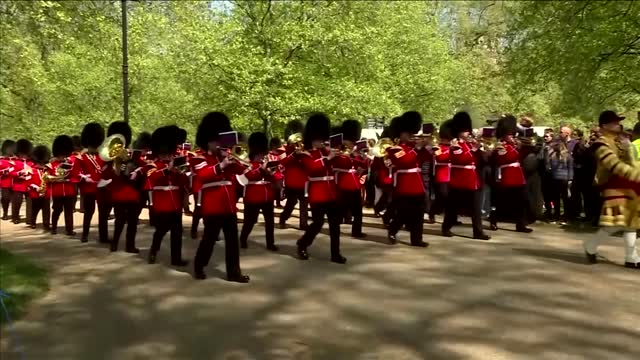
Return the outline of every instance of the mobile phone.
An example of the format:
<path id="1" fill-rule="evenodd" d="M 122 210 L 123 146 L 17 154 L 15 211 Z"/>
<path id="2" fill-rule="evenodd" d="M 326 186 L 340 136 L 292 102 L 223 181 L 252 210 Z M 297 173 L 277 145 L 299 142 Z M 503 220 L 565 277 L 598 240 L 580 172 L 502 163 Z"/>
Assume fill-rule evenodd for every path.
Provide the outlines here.
<path id="1" fill-rule="evenodd" d="M 229 131 L 231 132 L 227 132 L 219 133 L 219 137 L 218 142 L 219 142 L 221 147 L 228 148 L 229 148 L 238 144 L 238 132 L 236 131 Z"/>
<path id="2" fill-rule="evenodd" d="M 343 143 L 343 134 L 341 133 L 339 134 L 337 134 L 330 136 L 329 142 L 330 144 L 330 148 L 335 149 L 341 147 Z"/>
<path id="3" fill-rule="evenodd" d="M 435 127 L 433 123 L 423 123 L 422 126 L 422 135 L 431 135 L 434 133 Z"/>
<path id="4" fill-rule="evenodd" d="M 495 137 L 496 131 L 496 129 L 492 127 L 483 127 L 481 133 L 481 137 L 486 138 L 491 138 Z"/>

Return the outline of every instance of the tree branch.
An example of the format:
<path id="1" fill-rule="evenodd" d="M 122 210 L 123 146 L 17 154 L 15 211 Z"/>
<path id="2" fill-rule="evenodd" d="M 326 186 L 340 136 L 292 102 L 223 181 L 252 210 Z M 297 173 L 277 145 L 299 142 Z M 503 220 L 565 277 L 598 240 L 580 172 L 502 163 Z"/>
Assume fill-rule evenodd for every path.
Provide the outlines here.
<path id="1" fill-rule="evenodd" d="M 268 0 L 268 2 L 267 9 L 260 22 L 260 27 L 262 30 L 264 26 L 264 22 L 268 14 L 269 15 L 271 12 L 271 7 L 272 3 L 271 0 Z"/>

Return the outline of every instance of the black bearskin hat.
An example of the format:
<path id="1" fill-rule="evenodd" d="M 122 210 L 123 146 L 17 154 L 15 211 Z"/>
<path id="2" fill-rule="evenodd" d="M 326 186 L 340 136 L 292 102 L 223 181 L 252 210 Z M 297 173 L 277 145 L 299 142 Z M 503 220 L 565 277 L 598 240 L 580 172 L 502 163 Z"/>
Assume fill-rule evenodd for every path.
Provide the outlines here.
<path id="1" fill-rule="evenodd" d="M 267 154 L 269 150 L 268 145 L 268 141 L 267 137 L 264 133 L 260 132 L 254 132 L 249 136 L 248 140 L 248 144 L 249 158 L 252 159 L 256 156 L 262 155 L 263 156 Z"/>
<path id="2" fill-rule="evenodd" d="M 451 140 L 455 138 L 456 134 L 454 134 L 452 127 L 452 119 L 450 119 L 445 121 L 440 125 L 439 132 L 439 138 L 442 139 L 447 140 Z"/>
<path id="3" fill-rule="evenodd" d="M 31 154 L 31 158 L 35 163 L 40 164 L 45 164 L 49 162 L 50 161 L 51 153 L 48 147 L 44 145 L 39 145 L 35 147 L 34 148 Z"/>
<path id="4" fill-rule="evenodd" d="M 499 119 L 496 125 L 496 138 L 501 139 L 508 135 L 515 135 L 517 131 L 517 119 L 512 114 L 507 114 Z"/>
<path id="5" fill-rule="evenodd" d="M 296 133 L 303 133 L 304 129 L 304 126 L 302 122 L 298 120 L 292 120 L 286 124 L 284 135 L 284 138 L 287 139 L 292 135 Z"/>
<path id="6" fill-rule="evenodd" d="M 16 142 L 16 149 L 15 153 L 18 155 L 26 155 L 24 156 L 30 155 L 31 152 L 33 147 L 32 143 L 28 140 L 24 139 L 21 139 Z"/>
<path id="7" fill-rule="evenodd" d="M 198 128 L 196 136 L 196 145 L 206 151 L 208 148 L 208 142 L 218 139 L 220 133 L 232 131 L 230 121 L 226 114 L 219 112 L 210 112 L 204 116 Z"/>
<path id="8" fill-rule="evenodd" d="M 85 125 L 81 134 L 81 142 L 83 147 L 88 148 L 98 148 L 103 142 L 105 137 L 105 133 L 104 129 L 102 125 L 96 122 L 92 122 Z"/>
<path id="9" fill-rule="evenodd" d="M 186 130 L 182 128 L 178 128 L 177 131 L 176 141 L 180 144 L 186 143 L 187 139 L 187 130 Z"/>
<path id="10" fill-rule="evenodd" d="M 119 134 L 125 138 L 126 146 L 127 148 L 131 144 L 132 136 L 132 132 L 130 127 L 128 123 L 123 121 L 115 121 L 109 125 L 107 132 L 107 137 L 112 135 Z"/>
<path id="11" fill-rule="evenodd" d="M 64 135 L 58 135 L 54 140 L 52 147 L 52 153 L 54 157 L 67 157 L 71 155 L 73 151 L 73 142 L 70 136 Z"/>
<path id="12" fill-rule="evenodd" d="M 452 120 L 452 129 L 456 137 L 463 132 L 472 132 L 472 121 L 470 116 L 467 112 L 459 112 L 455 114 Z"/>
<path id="13" fill-rule="evenodd" d="M 281 141 L 278 137 L 273 137 L 275 138 L 271 138 L 271 139 L 269 142 L 269 147 L 272 149 L 278 148 L 282 146 L 282 142 Z"/>
<path id="14" fill-rule="evenodd" d="M 146 150 L 151 149 L 152 145 L 152 134 L 148 132 L 144 132 L 140 133 L 136 139 L 133 144 L 133 148 L 137 150 Z"/>
<path id="15" fill-rule="evenodd" d="M 170 126 L 165 126 L 159 128 L 155 130 L 151 136 L 151 145 L 150 143 L 151 150 L 154 156 L 161 155 L 173 154 L 176 150 L 177 138 L 177 134 L 174 127 Z"/>
<path id="16" fill-rule="evenodd" d="M 385 138 L 392 138 L 391 126 L 385 126 L 382 131 L 380 135 L 379 134 L 378 139 Z"/>
<path id="17" fill-rule="evenodd" d="M 79 135 L 75 135 L 70 138 L 72 138 L 73 148 L 74 151 L 81 151 L 83 148 L 81 141 L 81 137 Z"/>
<path id="18" fill-rule="evenodd" d="M 342 131 L 344 140 L 347 140 L 353 142 L 360 140 L 361 136 L 361 125 L 359 121 L 355 120 L 345 120 L 342 125 Z"/>
<path id="19" fill-rule="evenodd" d="M 16 145 L 15 141 L 11 140 L 6 140 L 2 143 L 2 147 L 1 149 L 2 155 L 7 156 L 11 156 L 15 155 L 15 145 Z"/>
<path id="20" fill-rule="evenodd" d="M 312 141 L 317 140 L 327 141 L 330 136 L 330 120 L 325 114 L 321 113 L 317 113 L 310 116 L 305 126 L 303 136 L 305 148 L 311 148 Z"/>
<path id="21" fill-rule="evenodd" d="M 340 126 L 331 126 L 330 129 L 330 134 L 331 136 L 335 135 L 343 133 L 342 132 L 342 127 Z"/>
<path id="22" fill-rule="evenodd" d="M 394 139 L 398 137 L 399 137 L 401 125 L 402 120 L 401 117 L 395 117 L 391 119 L 390 124 L 388 128 L 388 133 L 390 138 Z"/>
<path id="23" fill-rule="evenodd" d="M 409 111 L 402 114 L 398 129 L 398 135 L 403 132 L 407 132 L 411 134 L 415 134 L 419 132 L 421 128 L 422 122 L 422 117 L 420 113 L 416 111 Z"/>

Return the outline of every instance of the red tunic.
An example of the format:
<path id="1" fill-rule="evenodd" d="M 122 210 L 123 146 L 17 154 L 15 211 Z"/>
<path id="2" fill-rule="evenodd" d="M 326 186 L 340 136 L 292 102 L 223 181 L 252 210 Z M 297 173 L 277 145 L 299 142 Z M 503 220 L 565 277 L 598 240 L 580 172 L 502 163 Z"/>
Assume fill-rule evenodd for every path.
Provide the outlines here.
<path id="1" fill-rule="evenodd" d="M 281 160 L 281 165 L 283 165 L 285 170 L 284 173 L 284 184 L 285 188 L 301 191 L 303 191 L 305 188 L 308 176 L 304 166 L 300 162 L 294 151 L 294 148 L 290 146 L 287 146 L 286 157 Z"/>
<path id="2" fill-rule="evenodd" d="M 274 179 L 273 175 L 269 174 L 266 170 L 262 169 L 263 161 L 252 161 L 251 164 L 252 165 L 251 169 L 238 177 L 240 183 L 244 185 L 243 202 L 246 204 L 261 204 L 273 202 L 274 198 L 272 183 Z"/>
<path id="3" fill-rule="evenodd" d="M 434 155 L 434 182 L 439 183 L 447 183 L 450 181 L 451 173 L 451 166 L 449 149 L 449 145 L 445 144 L 440 144 L 439 147 L 440 149 Z"/>
<path id="4" fill-rule="evenodd" d="M 28 188 L 28 183 L 31 177 L 33 170 L 33 164 L 31 160 L 25 159 L 15 159 L 14 164 L 13 171 L 10 172 L 10 176 L 12 177 L 12 190 L 18 192 L 27 192 Z"/>
<path id="5" fill-rule="evenodd" d="M 492 154 L 492 161 L 495 168 L 496 180 L 497 187 L 519 187 L 524 186 L 526 182 L 521 165 L 519 152 L 515 146 L 507 143 L 503 143 L 504 149 L 502 150 L 494 150 Z"/>
<path id="6" fill-rule="evenodd" d="M 336 201 L 336 185 L 331 162 L 325 157 L 328 151 L 324 150 L 313 149 L 309 152 L 305 152 L 298 155 L 298 157 L 308 175 L 308 180 L 305 191 L 307 195 L 309 204 L 312 206 L 315 204 L 322 204 Z"/>
<path id="7" fill-rule="evenodd" d="M 47 169 L 48 174 L 52 176 L 57 176 L 57 168 L 64 163 L 71 164 L 71 169 L 65 170 L 64 181 L 53 181 L 48 185 L 51 191 L 51 196 L 55 198 L 62 197 L 76 197 L 77 195 L 76 185 L 80 178 L 80 161 L 74 161 L 75 156 L 72 156 L 64 159 L 53 159 L 50 163 Z"/>
<path id="8" fill-rule="evenodd" d="M 103 167 L 100 183 L 98 185 L 99 187 L 106 186 L 111 195 L 111 202 L 116 203 L 135 203 L 140 202 L 140 182 L 146 174 L 147 167 L 139 167 L 128 175 L 123 174 L 117 175 L 113 169 L 113 165 L 112 162 L 108 162 Z"/>
<path id="9" fill-rule="evenodd" d="M 41 197 L 48 199 L 51 197 L 51 187 L 47 185 L 43 196 L 40 196 L 39 189 L 42 183 L 42 176 L 47 173 L 49 168 L 45 166 L 36 165 L 33 169 L 34 170 L 30 180 L 29 181 L 29 187 L 28 194 L 31 199 L 36 199 Z"/>
<path id="10" fill-rule="evenodd" d="M 155 169 L 146 177 L 145 186 L 145 190 L 149 190 L 149 201 L 154 213 L 162 213 L 181 212 L 183 205 L 183 199 L 187 192 L 188 178 L 185 174 L 170 170 L 165 170 L 168 166 L 168 161 L 158 160 L 153 163 Z"/>
<path id="11" fill-rule="evenodd" d="M 337 155 L 332 161 L 332 165 L 336 178 L 337 190 L 347 192 L 359 191 L 361 188 L 359 169 L 364 169 L 368 168 L 368 164 L 361 156 L 357 155 L 355 156 Z"/>
<path id="12" fill-rule="evenodd" d="M 380 157 L 375 157 L 372 162 L 371 166 L 372 170 L 376 173 L 376 186 L 380 188 L 391 188 L 393 185 L 393 178 L 391 172 L 391 168 L 385 165 L 384 158 Z"/>
<path id="13" fill-rule="evenodd" d="M 481 186 L 480 179 L 477 173 L 476 164 L 477 162 L 475 153 L 478 151 L 473 151 L 468 143 L 461 141 L 458 144 L 459 147 L 454 150 L 450 148 L 451 174 L 449 186 L 454 189 L 463 190 L 478 190 Z"/>
<path id="14" fill-rule="evenodd" d="M 236 203 L 237 202 L 234 182 L 235 176 L 244 173 L 245 167 L 237 163 L 232 163 L 223 169 L 217 156 L 207 153 L 203 155 L 204 160 L 199 162 L 194 168 L 199 182 L 197 205 L 201 206 L 201 212 L 203 216 L 229 215 L 237 212 Z"/>
<path id="15" fill-rule="evenodd" d="M 104 161 L 96 154 L 83 153 L 79 162 L 81 170 L 80 175 L 80 191 L 84 194 L 95 194 L 97 191 L 97 185 L 101 177 L 102 168 L 104 165 Z"/>
<path id="16" fill-rule="evenodd" d="M 425 191 L 420 167 L 423 162 L 427 160 L 427 151 L 423 148 L 417 151 L 411 144 L 401 144 L 387 149 L 387 156 L 391 161 L 393 165 L 392 172 L 393 179 L 394 193 L 400 196 L 415 196 L 424 195 Z"/>
<path id="17" fill-rule="evenodd" d="M 11 157 L 2 157 L 0 160 L 0 188 L 12 188 L 13 182 L 13 178 L 11 174 L 15 166 L 15 158 Z"/>

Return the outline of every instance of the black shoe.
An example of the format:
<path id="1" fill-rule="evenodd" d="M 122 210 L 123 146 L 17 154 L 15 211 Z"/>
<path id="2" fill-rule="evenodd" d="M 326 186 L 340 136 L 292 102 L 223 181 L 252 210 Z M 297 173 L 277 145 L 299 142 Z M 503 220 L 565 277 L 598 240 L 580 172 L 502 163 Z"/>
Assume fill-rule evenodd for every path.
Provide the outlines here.
<path id="1" fill-rule="evenodd" d="M 411 246 L 420 247 L 425 247 L 425 248 L 429 246 L 429 243 L 422 241 L 418 242 L 420 243 L 412 243 Z"/>
<path id="2" fill-rule="evenodd" d="M 367 234 L 360 232 L 361 233 L 352 234 L 351 237 L 361 239 L 363 239 L 367 237 Z"/>
<path id="3" fill-rule="evenodd" d="M 103 239 L 99 239 L 98 242 L 98 243 L 105 244 L 110 244 L 110 242 L 107 238 L 107 240 Z"/>
<path id="4" fill-rule="evenodd" d="M 526 227 L 517 227 L 516 230 L 516 232 L 525 233 L 529 233 L 533 232 L 533 229 Z"/>
<path id="5" fill-rule="evenodd" d="M 286 229 L 287 227 L 286 223 L 281 223 L 283 222 L 279 223 L 278 227 L 280 228 L 278 229 Z"/>
<path id="6" fill-rule="evenodd" d="M 197 231 L 193 232 L 193 230 L 190 234 L 191 238 L 193 239 L 197 239 L 198 237 L 198 233 Z"/>
<path id="7" fill-rule="evenodd" d="M 227 276 L 227 280 L 231 282 L 245 283 L 249 283 L 250 279 L 250 277 L 246 275 L 240 274 L 237 275 Z"/>
<path id="8" fill-rule="evenodd" d="M 111 245 L 110 247 L 110 251 L 112 252 L 116 252 L 117 250 L 117 245 Z"/>
<path id="9" fill-rule="evenodd" d="M 13 220 L 13 222 L 12 220 L 13 224 L 19 224 L 20 222 L 20 220 Z"/>
<path id="10" fill-rule="evenodd" d="M 274 244 L 267 245 L 267 250 L 275 252 L 279 251 L 279 247 Z"/>
<path id="11" fill-rule="evenodd" d="M 309 256 L 307 252 L 306 248 L 302 248 L 298 246 L 297 252 L 299 260 L 308 260 L 309 258 Z"/>
<path id="12" fill-rule="evenodd" d="M 9 216 L 7 215 L 3 215 L 2 218 L 2 220 L 9 220 Z"/>
<path id="13" fill-rule="evenodd" d="M 141 251 L 137 248 L 133 247 L 134 248 L 127 248 L 125 251 L 125 252 L 135 254 L 137 254 Z"/>
<path id="14" fill-rule="evenodd" d="M 181 259 L 180 260 L 174 261 L 172 259 L 171 265 L 177 267 L 182 267 L 187 266 L 189 262 L 187 260 Z"/>
<path id="15" fill-rule="evenodd" d="M 625 265 L 623 265 L 627 268 L 638 269 L 640 269 L 640 263 L 625 262 Z"/>
<path id="16" fill-rule="evenodd" d="M 427 224 L 435 224 L 436 222 L 435 218 L 429 217 L 426 221 Z"/>
<path id="17" fill-rule="evenodd" d="M 57 229 L 53 229 L 52 227 L 51 232 L 52 235 L 57 235 Z"/>
<path id="18" fill-rule="evenodd" d="M 473 236 L 473 239 L 482 240 L 490 240 L 491 238 L 490 236 L 483 233 L 484 234 L 478 234 Z"/>
<path id="19" fill-rule="evenodd" d="M 207 276 L 203 269 L 194 268 L 194 273 L 193 275 L 194 279 L 199 280 L 203 280 L 207 278 Z"/>
<path id="20" fill-rule="evenodd" d="M 340 264 L 345 264 L 347 261 L 347 259 L 341 255 L 339 254 L 331 257 L 331 262 L 337 263 Z"/>
<path id="21" fill-rule="evenodd" d="M 49 225 L 43 225 L 43 231 L 46 232 L 50 232 L 51 230 L 51 229 Z"/>
<path id="22" fill-rule="evenodd" d="M 498 229 L 498 228 L 497 224 L 490 224 L 489 229 L 492 231 L 497 231 Z"/>
<path id="23" fill-rule="evenodd" d="M 150 252 L 148 258 L 148 264 L 155 264 L 156 262 L 156 254 Z"/>
<path id="24" fill-rule="evenodd" d="M 585 255 L 587 259 L 587 263 L 590 264 L 595 264 L 598 262 L 597 259 L 597 255 L 595 254 L 589 254 L 589 253 L 585 251 Z"/>
<path id="25" fill-rule="evenodd" d="M 452 230 L 442 230 L 442 236 L 447 237 L 452 237 L 455 235 L 450 231 Z"/>
<path id="26" fill-rule="evenodd" d="M 388 239 L 390 244 L 395 245 L 397 243 L 397 239 L 395 234 L 388 234 Z"/>
<path id="27" fill-rule="evenodd" d="M 35 224 L 31 224 L 28 226 L 32 229 L 36 229 L 36 225 Z"/>
<path id="28" fill-rule="evenodd" d="M 76 235 L 76 232 L 74 231 L 70 231 L 72 232 L 66 232 L 66 235 L 72 237 Z"/>
<path id="29" fill-rule="evenodd" d="M 86 236 L 82 236 L 80 240 L 83 244 L 84 243 L 88 242 L 88 238 Z"/>

